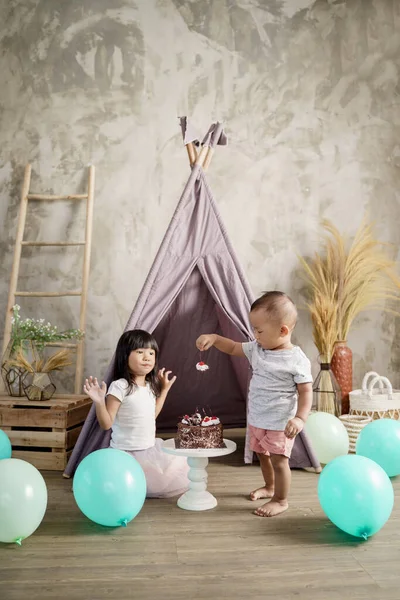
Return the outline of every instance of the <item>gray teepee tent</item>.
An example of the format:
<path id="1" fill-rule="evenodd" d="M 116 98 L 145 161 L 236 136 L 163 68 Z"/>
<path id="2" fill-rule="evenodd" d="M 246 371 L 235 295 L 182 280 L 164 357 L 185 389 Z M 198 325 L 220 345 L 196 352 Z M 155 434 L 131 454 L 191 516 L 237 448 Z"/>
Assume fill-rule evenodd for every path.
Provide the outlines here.
<path id="1" fill-rule="evenodd" d="M 220 417 L 225 427 L 245 427 L 247 389 L 250 371 L 246 358 L 232 358 L 212 348 L 204 358 L 211 368 L 204 373 L 195 370 L 195 366 L 200 358 L 194 344 L 199 333 L 216 332 L 239 341 L 253 339 L 248 314 L 253 297 L 226 233 L 206 178 L 205 173 L 216 145 L 226 145 L 226 138 L 220 123 L 213 124 L 203 140 L 200 152 L 196 152 L 197 140 L 187 126 L 186 118 L 181 118 L 181 125 L 192 168 L 190 176 L 151 269 L 125 329 L 141 328 L 154 333 L 160 347 L 160 366 L 165 366 L 178 376 L 157 423 L 158 430 L 174 431 L 179 416 L 194 411 L 196 407 L 210 409 Z M 70 477 L 83 457 L 96 449 L 108 446 L 110 434 L 101 430 L 97 423 L 94 407 L 92 407 L 66 469 L 65 475 Z M 296 441 L 292 462 L 294 467 L 315 467 L 319 466 L 305 435 L 299 435 Z M 245 462 L 251 462 L 253 455 L 246 444 Z M 109 384 L 112 371 L 112 361 L 104 380 Z"/>

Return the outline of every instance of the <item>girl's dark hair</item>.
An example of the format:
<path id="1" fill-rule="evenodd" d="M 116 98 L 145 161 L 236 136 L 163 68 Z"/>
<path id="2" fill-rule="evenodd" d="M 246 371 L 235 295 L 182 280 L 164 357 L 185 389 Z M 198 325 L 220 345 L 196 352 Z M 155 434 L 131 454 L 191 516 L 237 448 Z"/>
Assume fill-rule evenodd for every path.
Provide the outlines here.
<path id="1" fill-rule="evenodd" d="M 152 391 L 157 398 L 161 392 L 161 386 L 158 374 L 158 365 L 159 347 L 154 337 L 149 333 L 143 330 L 135 329 L 122 334 L 118 342 L 116 350 L 112 379 L 114 381 L 123 378 L 129 383 L 128 395 L 136 384 L 128 365 L 130 353 L 135 350 L 143 348 L 150 348 L 155 351 L 155 363 L 154 367 L 150 373 L 146 375 L 146 380 L 150 385 Z"/>

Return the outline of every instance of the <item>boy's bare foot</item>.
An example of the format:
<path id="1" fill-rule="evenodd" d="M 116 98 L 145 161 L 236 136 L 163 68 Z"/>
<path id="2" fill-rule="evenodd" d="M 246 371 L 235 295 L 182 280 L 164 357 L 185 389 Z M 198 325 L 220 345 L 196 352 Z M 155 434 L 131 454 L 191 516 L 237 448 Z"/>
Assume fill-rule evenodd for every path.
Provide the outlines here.
<path id="1" fill-rule="evenodd" d="M 263 517 L 271 517 L 276 516 L 286 511 L 289 505 L 287 501 L 280 501 L 272 499 L 271 502 L 265 504 L 255 510 L 254 513 L 255 515 Z"/>
<path id="2" fill-rule="evenodd" d="M 265 486 L 262 487 L 257 489 L 251 492 L 249 496 L 251 501 L 255 501 L 261 499 L 273 498 L 274 492 L 273 488 L 268 488 Z"/>

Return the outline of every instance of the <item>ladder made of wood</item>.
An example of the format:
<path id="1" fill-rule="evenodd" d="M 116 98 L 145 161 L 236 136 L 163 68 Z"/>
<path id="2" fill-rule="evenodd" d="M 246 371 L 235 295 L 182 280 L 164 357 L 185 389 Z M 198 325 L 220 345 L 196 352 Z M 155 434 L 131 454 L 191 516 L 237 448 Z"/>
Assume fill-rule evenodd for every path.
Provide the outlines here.
<path id="1" fill-rule="evenodd" d="M 87 193 L 70 195 L 49 195 L 29 193 L 31 177 L 31 165 L 27 164 L 25 170 L 21 195 L 21 199 L 12 269 L 6 314 L 3 347 L 3 355 L 10 340 L 12 325 L 12 307 L 16 304 L 16 297 L 52 297 L 81 296 L 80 306 L 79 329 L 85 331 L 86 321 L 86 311 L 89 277 L 93 214 L 95 170 L 94 166 L 89 166 Z M 19 291 L 17 288 L 22 248 L 28 246 L 84 246 L 82 282 L 81 289 L 77 290 L 59 292 L 39 291 Z M 86 201 L 85 240 L 73 242 L 63 241 L 59 242 L 53 241 L 27 241 L 23 239 L 26 221 L 28 201 L 55 201 L 53 200 Z M 84 355 L 84 340 L 75 343 L 57 342 L 48 345 L 77 349 L 76 361 L 74 391 L 76 395 L 81 393 L 83 375 Z"/>

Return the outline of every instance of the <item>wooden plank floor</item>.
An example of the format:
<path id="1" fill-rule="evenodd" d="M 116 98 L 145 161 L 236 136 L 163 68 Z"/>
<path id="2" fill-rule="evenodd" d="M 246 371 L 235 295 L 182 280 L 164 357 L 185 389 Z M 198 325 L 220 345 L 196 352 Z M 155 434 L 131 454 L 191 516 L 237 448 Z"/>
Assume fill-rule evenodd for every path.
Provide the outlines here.
<path id="1" fill-rule="evenodd" d="M 317 497 L 317 475 L 301 471 L 294 471 L 291 504 L 288 512 L 274 519 L 260 518 L 252 515 L 251 510 L 260 503 L 251 503 L 245 496 L 260 483 L 259 467 L 242 464 L 242 437 L 236 439 L 240 448 L 235 454 L 213 460 L 209 468 L 209 489 L 219 498 L 217 509 L 200 513 L 187 512 L 177 508 L 175 500 L 148 500 L 138 517 L 125 528 L 111 529 L 100 527 L 86 519 L 75 505 L 70 480 L 64 480 L 59 473 L 44 472 L 49 492 L 48 510 L 41 526 L 22 546 L 0 544 L 0 600 L 47 600 L 99 600 L 115 598 L 119 600 L 161 598 L 165 600 L 198 600 L 215 598 L 263 600 L 270 598 L 301 600 L 384 599 L 398 599 L 400 579 L 400 478 L 394 481 L 396 504 L 391 518 L 382 531 L 366 542 L 360 542 L 345 535 L 328 522 L 320 509 Z"/>

